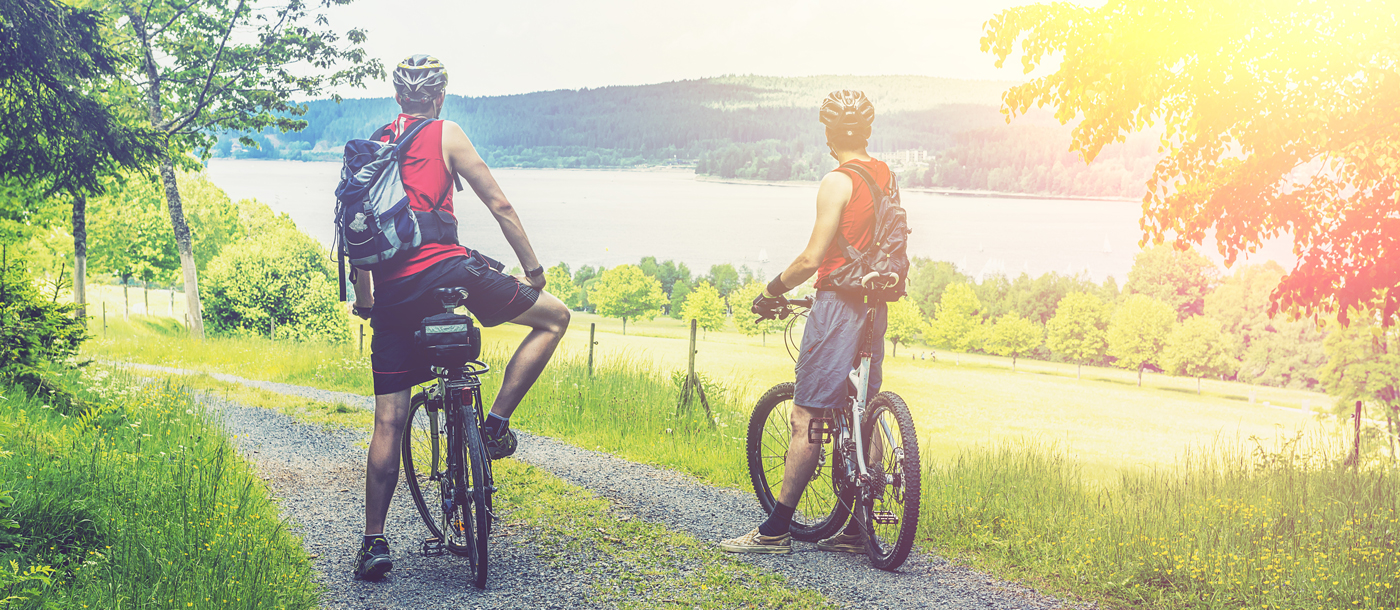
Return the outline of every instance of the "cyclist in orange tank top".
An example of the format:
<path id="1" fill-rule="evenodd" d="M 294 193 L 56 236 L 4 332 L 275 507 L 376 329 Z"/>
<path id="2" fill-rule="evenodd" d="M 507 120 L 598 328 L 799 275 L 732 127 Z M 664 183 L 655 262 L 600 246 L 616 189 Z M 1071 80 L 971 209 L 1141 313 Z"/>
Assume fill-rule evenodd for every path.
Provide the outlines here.
<path id="1" fill-rule="evenodd" d="M 874 233 L 874 204 L 870 192 L 850 165 L 858 165 L 880 184 L 888 184 L 890 172 L 886 164 L 871 157 L 866 150 L 874 115 L 873 105 L 863 92 L 844 90 L 830 93 L 820 107 L 819 118 L 826 127 L 827 144 L 840 166 L 822 179 L 817 195 L 816 220 L 808 245 L 795 261 L 775 278 L 753 302 L 752 313 L 770 317 L 786 302 L 781 295 L 816 274 L 818 291 L 804 328 L 801 349 L 796 365 L 796 382 L 790 419 L 791 437 L 784 465 L 783 481 L 774 510 L 762 524 L 742 536 L 720 542 L 723 551 L 751 553 L 791 553 L 790 526 L 793 512 L 817 467 L 821 446 L 807 442 L 810 420 L 845 406 L 848 399 L 847 380 L 858 347 L 867 306 L 873 308 L 874 337 L 869 376 L 869 396 L 878 394 L 882 379 L 883 340 L 888 320 L 885 303 L 871 304 L 836 293 L 827 284 L 827 275 L 847 261 L 835 238 L 838 232 L 859 251 L 869 245 Z M 821 550 L 865 553 L 864 536 L 853 519 L 842 532 L 816 545 Z"/>

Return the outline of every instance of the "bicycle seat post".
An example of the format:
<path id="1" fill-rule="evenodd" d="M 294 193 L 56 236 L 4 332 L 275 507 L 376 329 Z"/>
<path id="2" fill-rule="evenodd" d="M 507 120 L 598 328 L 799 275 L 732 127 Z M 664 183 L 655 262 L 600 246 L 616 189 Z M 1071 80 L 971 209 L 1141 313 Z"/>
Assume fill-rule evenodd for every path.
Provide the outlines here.
<path id="1" fill-rule="evenodd" d="M 435 294 L 440 300 L 446 313 L 452 313 L 461 302 L 465 300 L 467 296 L 467 292 L 464 288 L 458 287 L 440 287 L 433 290 Z"/>

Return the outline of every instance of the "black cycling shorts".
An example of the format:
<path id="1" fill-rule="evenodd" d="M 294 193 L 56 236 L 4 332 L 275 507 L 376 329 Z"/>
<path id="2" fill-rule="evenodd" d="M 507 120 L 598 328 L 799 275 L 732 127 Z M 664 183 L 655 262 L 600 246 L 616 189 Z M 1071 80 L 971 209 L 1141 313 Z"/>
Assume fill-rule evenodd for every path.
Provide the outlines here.
<path id="1" fill-rule="evenodd" d="M 384 307 L 375 306 L 371 320 L 374 333 L 371 345 L 371 360 L 375 395 L 391 394 L 428 381 L 432 378 L 425 352 L 415 344 L 414 335 L 424 318 L 444 311 L 441 302 L 432 292 L 435 287 L 463 287 L 469 292 L 465 305 L 482 326 L 491 327 L 514 319 L 533 306 L 539 296 L 538 291 L 491 267 L 484 256 L 455 257 L 441 262 L 414 276 L 390 285 L 391 291 L 412 294 L 408 301 Z M 376 285 L 376 304 L 379 300 L 380 287 Z M 386 302 L 395 296 L 386 294 Z"/>

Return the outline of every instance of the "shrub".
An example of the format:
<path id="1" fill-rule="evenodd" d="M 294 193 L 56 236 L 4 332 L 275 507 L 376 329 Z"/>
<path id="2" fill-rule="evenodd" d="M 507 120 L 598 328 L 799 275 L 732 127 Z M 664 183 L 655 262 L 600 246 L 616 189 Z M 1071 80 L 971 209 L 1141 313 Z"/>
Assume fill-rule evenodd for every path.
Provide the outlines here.
<path id="1" fill-rule="evenodd" d="M 19 378 L 29 385 L 37 381 L 36 367 L 44 360 L 56 360 L 74 356 L 87 334 L 85 320 L 74 318 L 76 307 L 69 303 L 59 303 L 56 295 L 48 295 L 37 286 L 35 279 L 29 273 L 26 260 L 7 247 L 3 263 L 0 267 L 0 377 Z"/>
<path id="2" fill-rule="evenodd" d="M 205 308 L 204 317 L 211 330 L 217 333 L 269 336 L 279 339 L 318 340 L 344 343 L 350 339 L 347 314 L 339 305 L 335 278 L 327 255 L 311 237 L 289 228 L 278 228 L 248 238 L 226 248 L 210 265 L 200 289 Z"/>

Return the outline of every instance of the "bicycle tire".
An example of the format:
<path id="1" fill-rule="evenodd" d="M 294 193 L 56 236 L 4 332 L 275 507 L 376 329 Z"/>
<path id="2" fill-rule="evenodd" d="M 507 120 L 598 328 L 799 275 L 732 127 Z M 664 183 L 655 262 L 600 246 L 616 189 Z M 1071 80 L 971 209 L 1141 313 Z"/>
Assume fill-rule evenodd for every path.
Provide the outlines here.
<path id="1" fill-rule="evenodd" d="M 424 523 L 433 537 L 440 541 L 445 541 L 441 525 L 447 521 L 442 514 L 442 504 L 439 497 L 435 505 L 429 503 L 423 491 L 425 484 L 440 480 L 445 473 L 446 461 L 445 421 L 439 410 L 436 425 L 430 420 L 426 410 L 427 394 L 419 390 L 411 397 L 410 410 L 401 439 L 401 455 L 405 479 L 414 503 Z M 438 436 L 438 443 L 432 443 L 432 435 Z"/>
<path id="2" fill-rule="evenodd" d="M 866 542 L 867 555 L 873 566 L 886 571 L 894 571 L 904 563 L 912 549 L 916 537 L 921 496 L 921 474 L 918 441 L 911 414 L 903 398 L 891 392 L 881 392 L 872 400 L 863 429 L 871 431 L 871 443 L 866 447 L 878 449 L 878 460 L 870 459 L 872 478 L 879 480 L 877 496 L 856 506 L 856 517 L 861 528 L 867 533 Z"/>
<path id="3" fill-rule="evenodd" d="M 795 385 L 790 381 L 770 388 L 756 405 L 750 419 L 746 441 L 748 464 L 755 493 L 765 513 L 771 513 L 777 504 L 774 486 L 769 480 L 769 475 L 776 475 L 776 484 L 780 488 L 787 450 L 791 437 L 791 426 L 788 418 Z M 850 501 L 841 501 L 845 494 L 838 493 L 833 476 L 838 460 L 834 459 L 828 445 L 822 445 L 820 462 L 811 480 L 804 491 L 792 519 L 790 531 L 795 540 L 811 542 L 833 536 L 845 522 L 850 513 Z"/>
<path id="4" fill-rule="evenodd" d="M 478 589 L 484 589 L 487 581 L 489 561 L 488 546 L 490 535 L 490 488 L 492 483 L 487 475 L 489 471 L 489 461 L 476 417 L 468 417 L 467 409 L 463 408 L 465 448 L 464 453 L 469 463 L 466 469 L 470 476 L 470 496 L 464 507 L 468 521 L 475 529 L 473 537 L 474 575 L 474 583 Z"/>

